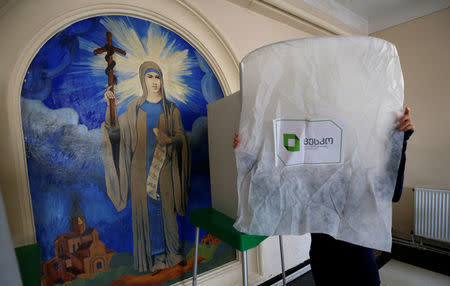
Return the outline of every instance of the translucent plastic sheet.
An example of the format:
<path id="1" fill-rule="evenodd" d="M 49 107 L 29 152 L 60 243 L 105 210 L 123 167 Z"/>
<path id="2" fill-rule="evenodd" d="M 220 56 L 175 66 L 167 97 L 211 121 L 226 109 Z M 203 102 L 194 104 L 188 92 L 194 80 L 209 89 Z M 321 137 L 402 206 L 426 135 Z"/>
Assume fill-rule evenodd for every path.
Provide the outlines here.
<path id="1" fill-rule="evenodd" d="M 238 219 L 235 226 L 238 230 L 251 234 L 267 235 L 282 234 L 300 235 L 307 233 L 326 233 L 340 240 L 389 252 L 391 248 L 391 203 L 396 181 L 404 133 L 395 130 L 395 120 L 401 114 L 403 102 L 403 78 L 396 49 L 392 44 L 377 38 L 345 36 L 341 37 L 320 37 L 294 40 L 275 44 L 261 48 L 247 55 L 241 63 L 241 80 L 242 106 L 240 128 L 241 145 L 236 149 L 236 159 L 238 170 L 238 192 L 239 196 Z"/>

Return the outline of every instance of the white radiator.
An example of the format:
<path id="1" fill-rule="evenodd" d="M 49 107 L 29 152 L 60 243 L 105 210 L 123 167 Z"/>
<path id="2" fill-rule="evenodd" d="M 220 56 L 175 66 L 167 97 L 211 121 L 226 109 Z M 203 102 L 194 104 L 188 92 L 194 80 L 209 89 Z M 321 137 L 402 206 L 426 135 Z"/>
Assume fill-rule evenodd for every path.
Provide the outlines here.
<path id="1" fill-rule="evenodd" d="M 450 242 L 450 190 L 419 188 L 418 188 L 414 188 L 415 198 L 415 235 L 439 241 Z"/>

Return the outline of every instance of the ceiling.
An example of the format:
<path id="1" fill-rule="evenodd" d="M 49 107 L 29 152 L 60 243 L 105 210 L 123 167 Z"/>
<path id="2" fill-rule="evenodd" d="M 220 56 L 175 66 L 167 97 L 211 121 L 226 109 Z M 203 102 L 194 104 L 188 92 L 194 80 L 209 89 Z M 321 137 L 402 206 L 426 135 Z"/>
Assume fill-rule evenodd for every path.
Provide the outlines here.
<path id="1" fill-rule="evenodd" d="M 450 0 L 312 0 L 307 2 L 311 5 L 313 1 L 317 3 L 324 2 L 336 2 L 341 5 L 350 10 L 367 21 L 368 25 L 368 33 L 372 33 L 378 31 L 409 21 L 416 18 L 421 17 L 446 8 L 450 6 Z"/>
<path id="2" fill-rule="evenodd" d="M 388 28 L 432 13 L 450 7 L 450 0 L 303 0 L 306 3 L 317 8 L 351 26 L 363 32 L 368 34 Z M 7 4 L 11 5 L 18 0 L 0 0 L 0 13 L 6 8 Z M 302 0 L 267 1 L 262 0 L 262 2 L 289 2 L 294 3 Z"/>

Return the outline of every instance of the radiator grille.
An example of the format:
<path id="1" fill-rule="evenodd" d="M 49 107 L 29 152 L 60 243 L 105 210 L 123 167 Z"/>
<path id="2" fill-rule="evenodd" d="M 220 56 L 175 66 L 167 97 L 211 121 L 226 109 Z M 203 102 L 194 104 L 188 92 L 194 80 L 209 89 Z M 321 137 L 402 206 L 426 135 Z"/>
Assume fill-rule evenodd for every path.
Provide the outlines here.
<path id="1" fill-rule="evenodd" d="M 450 242 L 450 223 L 449 225 L 450 215 L 449 207 L 450 201 L 450 190 L 419 188 L 418 188 L 414 188 L 415 198 L 415 235 L 427 238 L 446 242 Z"/>

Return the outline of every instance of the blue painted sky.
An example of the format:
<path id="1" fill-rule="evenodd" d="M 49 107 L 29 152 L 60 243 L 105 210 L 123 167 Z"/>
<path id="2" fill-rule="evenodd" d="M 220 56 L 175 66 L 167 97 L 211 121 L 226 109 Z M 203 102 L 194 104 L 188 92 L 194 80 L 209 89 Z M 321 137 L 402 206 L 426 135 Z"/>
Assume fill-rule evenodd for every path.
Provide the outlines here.
<path id="1" fill-rule="evenodd" d="M 22 117 L 26 148 L 29 177 L 37 239 L 42 248 L 42 257 L 45 261 L 55 256 L 53 240 L 60 234 L 69 231 L 68 217 L 72 206 L 72 198 L 75 193 L 78 198 L 80 207 L 84 211 L 88 227 L 95 227 L 106 246 L 119 252 L 132 252 L 131 209 L 129 204 L 122 212 L 117 212 L 105 192 L 104 170 L 101 155 L 101 133 L 99 128 L 104 119 L 105 110 L 107 106 L 102 97 L 107 84 L 107 77 L 103 71 L 93 70 L 86 63 L 94 61 L 97 56 L 86 49 L 86 42 L 98 48 L 105 44 L 106 38 L 105 17 L 95 17 L 75 23 L 52 37 L 41 49 L 32 62 L 25 77 L 22 92 Z M 181 111 L 183 124 L 190 140 L 192 156 L 192 171 L 190 200 L 188 210 L 210 205 L 210 198 L 207 135 L 206 104 L 224 97 L 216 78 L 204 59 L 188 42 L 169 30 L 141 19 L 122 16 L 110 16 L 106 19 L 111 23 L 119 23 L 136 32 L 145 48 L 150 49 L 146 46 L 148 32 L 151 27 L 160 35 L 167 37 L 167 42 L 172 45 L 172 52 L 187 51 L 186 60 L 189 64 L 188 70 L 179 80 L 190 89 L 185 95 L 188 99 L 186 103 L 173 99 Z M 181 239 L 192 241 L 194 236 L 193 229 L 186 217 L 179 218 Z M 133 73 L 117 72 L 118 83 L 123 82 L 133 77 Z M 126 49 L 115 38 L 113 33 L 113 45 Z M 119 114 L 125 110 L 127 101 L 123 102 L 119 107 Z M 134 51 L 127 51 L 131 56 Z"/>

